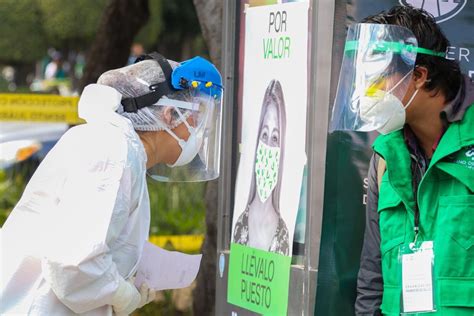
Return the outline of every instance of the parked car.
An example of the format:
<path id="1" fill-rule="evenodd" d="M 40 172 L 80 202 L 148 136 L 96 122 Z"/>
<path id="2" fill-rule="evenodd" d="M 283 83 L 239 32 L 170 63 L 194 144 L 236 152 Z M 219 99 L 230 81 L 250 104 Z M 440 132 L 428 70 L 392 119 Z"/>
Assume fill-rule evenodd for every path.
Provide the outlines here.
<path id="1" fill-rule="evenodd" d="M 65 132 L 68 128 L 68 125 L 64 123 L 47 123 L 25 122 L 2 122 L 0 125 L 0 169 L 5 169 L 13 166 L 16 164 L 29 160 L 37 160 L 41 161 L 47 153 Z"/>
<path id="2" fill-rule="evenodd" d="M 68 125 L 64 123 L 45 123 L 23 122 L 0 122 L 0 227 L 2 226 L 8 215 L 21 196 L 24 188 L 42 160 L 59 139 L 68 129 Z"/>

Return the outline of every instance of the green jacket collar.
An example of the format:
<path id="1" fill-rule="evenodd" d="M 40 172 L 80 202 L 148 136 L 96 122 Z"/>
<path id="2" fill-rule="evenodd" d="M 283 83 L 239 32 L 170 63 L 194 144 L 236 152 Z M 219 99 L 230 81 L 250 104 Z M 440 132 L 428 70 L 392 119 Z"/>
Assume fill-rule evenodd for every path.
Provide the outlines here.
<path id="1" fill-rule="evenodd" d="M 467 109 L 462 121 L 451 123 L 449 127 L 441 139 L 439 144 L 433 156 L 431 164 L 435 164 L 436 162 L 450 154 L 459 150 L 464 147 L 469 146 L 474 144 L 474 103 Z M 397 131 L 386 135 L 380 135 L 373 144 L 373 149 L 386 160 L 390 159 L 385 155 L 403 156 L 407 155 L 409 159 L 409 153 L 403 138 L 403 131 Z M 405 148 L 397 148 L 400 146 Z M 397 152 L 401 150 L 403 152 Z"/>
<path id="2" fill-rule="evenodd" d="M 438 147 L 434 153 L 431 164 L 434 164 L 443 158 L 459 150 L 464 147 L 469 146 L 474 144 L 474 104 L 467 109 L 465 114 L 462 120 L 451 124 L 446 132 L 443 136 L 439 143 Z"/>
<path id="3" fill-rule="evenodd" d="M 410 154 L 404 140 L 403 131 L 401 130 L 385 135 L 380 135 L 373 144 L 374 151 L 382 157 L 387 163 L 387 170 L 389 181 L 407 207 L 413 209 L 414 204 L 411 169 L 411 161 Z M 458 151 L 462 148 L 474 144 L 474 107 L 472 104 L 466 111 L 462 120 L 451 124 L 441 139 L 439 145 L 435 151 L 430 164 L 430 168 L 438 162 L 449 155 Z"/>
<path id="4" fill-rule="evenodd" d="M 459 151 L 463 148 L 474 145 L 474 107 L 472 104 L 468 109 L 462 121 L 455 123 L 450 126 L 441 140 L 438 148 L 435 152 L 432 159 L 431 165 L 437 164 L 438 168 L 458 179 L 472 191 L 474 191 L 474 173 L 472 170 L 460 165 L 456 163 L 452 163 L 452 159 L 443 159 L 447 156 Z"/>
<path id="5" fill-rule="evenodd" d="M 379 155 L 387 162 L 386 165 L 389 182 L 400 197 L 408 209 L 414 209 L 414 201 L 412 184 L 411 165 L 411 161 L 410 154 L 404 140 L 403 131 L 401 130 L 385 135 L 380 135 L 376 140 L 373 146 L 374 151 Z"/>

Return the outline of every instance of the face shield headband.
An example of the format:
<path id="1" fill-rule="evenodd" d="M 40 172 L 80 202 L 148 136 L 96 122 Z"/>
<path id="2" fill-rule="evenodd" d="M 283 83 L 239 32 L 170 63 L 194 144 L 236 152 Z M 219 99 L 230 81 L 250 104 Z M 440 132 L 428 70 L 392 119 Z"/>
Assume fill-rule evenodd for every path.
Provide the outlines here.
<path id="1" fill-rule="evenodd" d="M 422 54 L 434 56 L 439 57 L 445 57 L 445 52 L 438 52 L 428 49 L 420 47 L 410 44 L 405 44 L 400 42 L 380 41 L 373 41 L 373 52 L 391 52 L 396 54 L 400 54 L 403 59 L 407 62 L 412 59 L 407 57 L 408 54 L 413 55 L 413 53 L 418 54 Z M 352 40 L 350 41 L 346 41 L 344 51 L 345 53 L 358 50 L 359 42 L 358 40 Z"/>
<path id="2" fill-rule="evenodd" d="M 182 101 L 164 98 L 163 97 L 181 90 L 189 89 L 193 89 L 202 94 L 206 94 L 214 98 L 219 98 L 223 90 L 221 77 L 218 71 L 213 64 L 203 58 L 198 56 L 186 61 L 180 63 L 178 67 L 173 70 L 167 59 L 158 53 L 154 52 L 149 54 L 140 56 L 136 59 L 135 63 L 148 59 L 152 59 L 158 62 L 165 76 L 165 81 L 158 83 L 149 85 L 150 93 L 137 97 L 126 98 L 122 99 L 121 103 L 125 112 L 135 113 L 140 109 L 144 107 L 156 105 L 169 105 L 184 109 L 195 110 L 196 104 L 192 104 Z"/>

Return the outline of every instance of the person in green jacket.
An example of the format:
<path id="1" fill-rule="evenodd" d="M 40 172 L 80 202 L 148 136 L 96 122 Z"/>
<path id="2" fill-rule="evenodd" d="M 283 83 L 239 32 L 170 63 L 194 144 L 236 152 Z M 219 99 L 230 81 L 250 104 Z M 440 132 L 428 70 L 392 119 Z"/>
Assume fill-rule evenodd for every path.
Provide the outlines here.
<path id="1" fill-rule="evenodd" d="M 360 24 L 349 27 L 339 83 L 330 130 L 380 131 L 381 135 L 377 138 L 373 146 L 375 152 L 370 164 L 366 229 L 358 279 L 355 309 L 357 315 L 393 315 L 426 313 L 430 315 L 474 315 L 474 105 L 474 85 L 468 77 L 464 77 L 457 62 L 444 58 L 449 42 L 428 12 L 408 6 L 396 6 L 390 10 L 367 18 Z"/>

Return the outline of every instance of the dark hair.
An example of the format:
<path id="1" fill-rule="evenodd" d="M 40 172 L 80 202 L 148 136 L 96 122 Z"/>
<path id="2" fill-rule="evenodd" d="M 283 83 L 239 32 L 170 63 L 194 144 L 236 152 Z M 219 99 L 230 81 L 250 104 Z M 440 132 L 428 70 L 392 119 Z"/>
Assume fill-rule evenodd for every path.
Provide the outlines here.
<path id="1" fill-rule="evenodd" d="M 286 119 L 285 103 L 282 88 L 280 82 L 274 79 L 269 83 L 264 96 L 260 116 L 260 120 L 255 151 L 256 152 L 258 145 L 258 138 L 260 138 L 261 131 L 263 127 L 265 114 L 271 104 L 276 104 L 277 110 L 280 133 L 280 155 L 279 162 L 278 181 L 272 193 L 272 203 L 276 212 L 280 214 L 280 207 L 279 202 L 282 178 L 285 147 Z M 251 179 L 251 183 L 247 205 L 250 205 L 256 195 L 255 164 L 253 164 Z"/>
<path id="2" fill-rule="evenodd" d="M 423 9 L 418 9 L 408 5 L 403 7 L 399 5 L 375 15 L 369 16 L 362 20 L 363 23 L 388 24 L 403 26 L 411 30 L 415 36 L 418 42 L 418 46 L 438 52 L 446 52 L 450 42 L 436 23 L 433 16 Z M 416 58 L 416 65 L 426 67 L 428 71 L 428 79 L 431 80 L 424 85 L 427 91 L 443 92 L 447 102 L 452 101 L 456 96 L 462 83 L 462 75 L 458 61 L 445 59 L 447 58 L 433 56 L 419 53 Z"/>

